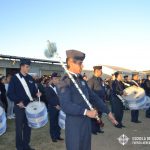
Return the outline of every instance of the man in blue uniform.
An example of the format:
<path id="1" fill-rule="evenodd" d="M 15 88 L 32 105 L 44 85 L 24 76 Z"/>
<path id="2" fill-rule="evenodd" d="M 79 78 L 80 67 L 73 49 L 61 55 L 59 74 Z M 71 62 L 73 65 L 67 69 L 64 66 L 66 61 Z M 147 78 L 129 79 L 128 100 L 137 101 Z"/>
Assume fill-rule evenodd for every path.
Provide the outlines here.
<path id="1" fill-rule="evenodd" d="M 90 110 L 88 106 L 75 86 L 68 76 L 69 75 L 64 75 L 64 77 L 63 77 L 58 85 L 58 89 L 60 100 L 61 107 L 62 109 L 66 114 L 66 123 L 65 121 L 66 128 L 65 132 L 66 138 L 66 149 L 69 150 L 91 150 L 91 118 L 95 118 L 97 115 L 97 111 L 95 110 Z M 95 93 L 91 91 L 86 82 L 82 77 L 80 74 L 82 70 L 83 66 L 83 61 L 85 57 L 85 54 L 79 51 L 75 50 L 68 50 L 67 52 L 66 50 L 67 57 L 66 61 L 68 70 L 75 80 L 91 104 L 93 104 L 96 108 L 104 113 L 108 114 L 109 118 L 112 122 L 113 124 L 117 124 L 117 122 L 114 118 L 112 114 L 107 107 L 103 101 L 103 100 L 98 97 Z"/>
<path id="2" fill-rule="evenodd" d="M 124 81 L 123 81 L 125 84 L 126 82 L 125 87 L 129 87 L 130 85 L 129 76 L 127 75 L 124 76 Z"/>
<path id="3" fill-rule="evenodd" d="M 106 100 L 106 94 L 104 82 L 101 77 L 102 75 L 102 66 L 94 66 L 93 69 L 94 69 L 94 73 L 93 77 L 88 80 L 88 85 L 92 91 L 96 94 L 104 101 Z M 105 132 L 100 129 L 100 124 L 98 124 L 96 119 L 91 119 L 92 127 L 92 133 L 95 134 L 99 133 L 103 133 Z M 101 116 L 101 112 L 98 112 L 100 116 Z"/>
<path id="4" fill-rule="evenodd" d="M 132 74 L 132 79 L 130 83 L 131 86 L 135 86 L 140 87 L 139 80 L 139 74 L 135 72 Z M 142 122 L 138 120 L 139 114 L 139 110 L 131 110 L 131 122 L 136 123 L 140 123 Z"/>
<path id="5" fill-rule="evenodd" d="M 150 97 L 150 75 L 147 75 L 147 78 L 144 83 L 144 88 L 146 95 Z M 145 113 L 146 118 L 150 118 L 150 107 L 147 111 L 146 109 L 146 115 Z"/>
<path id="6" fill-rule="evenodd" d="M 12 77 L 12 79 L 10 82 L 8 89 L 8 96 L 10 99 L 10 100 L 14 101 L 15 105 L 14 109 L 16 118 L 15 120 L 16 124 L 16 146 L 17 150 L 35 150 L 29 146 L 31 133 L 31 129 L 28 125 L 27 119 L 25 113 L 25 108 L 31 100 L 34 100 L 31 98 L 35 98 L 36 96 L 40 96 L 40 93 L 38 93 L 33 79 L 28 73 L 30 68 L 30 60 L 26 59 L 22 59 L 20 65 L 20 72 Z M 28 92 L 31 94 L 27 94 L 27 88 L 25 88 L 28 87 Z M 21 81 L 23 80 L 24 82 L 25 83 L 24 85 Z M 27 86 L 25 87 L 25 84 L 26 84 Z"/>
<path id="7" fill-rule="evenodd" d="M 61 132 L 60 134 L 60 128 L 58 124 L 58 119 L 60 108 L 59 98 L 58 95 L 56 87 L 57 83 L 58 84 L 60 77 L 60 75 L 58 73 L 54 72 L 53 74 L 52 72 L 51 79 L 50 83 L 48 87 L 46 87 L 45 91 L 46 97 L 48 104 L 49 117 L 50 121 L 50 135 L 53 142 L 57 142 L 57 140 L 63 140 L 60 136 Z"/>
<path id="8" fill-rule="evenodd" d="M 115 126 L 118 128 L 126 127 L 122 124 L 123 115 L 124 111 L 123 113 L 124 106 L 123 108 L 123 104 L 121 100 L 122 99 L 119 99 L 118 95 L 121 96 L 124 94 L 125 96 L 125 93 L 123 91 L 125 88 L 124 84 L 122 82 L 122 73 L 118 71 L 119 72 L 116 72 L 114 73 L 115 77 L 115 79 L 112 84 L 112 95 L 113 105 L 115 118 L 118 122 L 118 125 Z"/>

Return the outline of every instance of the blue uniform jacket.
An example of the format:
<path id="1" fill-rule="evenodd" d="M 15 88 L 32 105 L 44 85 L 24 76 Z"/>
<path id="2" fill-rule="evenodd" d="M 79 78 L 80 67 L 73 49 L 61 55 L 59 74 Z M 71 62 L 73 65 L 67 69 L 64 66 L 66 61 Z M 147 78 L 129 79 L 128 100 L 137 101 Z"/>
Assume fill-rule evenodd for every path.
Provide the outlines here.
<path id="1" fill-rule="evenodd" d="M 84 116 L 84 113 L 85 109 L 89 109 L 88 105 L 87 105 L 73 83 L 72 82 L 68 77 L 66 74 L 61 80 L 58 86 L 58 91 L 60 103 L 62 109 L 66 114 L 66 120 L 65 124 L 66 128 L 65 132 L 66 138 L 66 144 L 67 150 L 81 150 L 79 149 L 86 150 L 91 150 L 91 119 L 86 116 Z M 106 105 L 101 98 L 98 97 L 95 93 L 91 91 L 86 82 L 82 78 L 73 76 L 75 77 L 74 78 L 77 83 L 87 98 L 90 102 L 92 104 L 100 110 L 100 111 L 108 114 L 110 112 Z"/>
<path id="2" fill-rule="evenodd" d="M 103 80 L 99 77 L 94 76 L 88 80 L 88 85 L 92 91 L 94 91 L 98 96 L 104 100 L 106 99 L 106 95 L 105 86 Z"/>
<path id="3" fill-rule="evenodd" d="M 16 76 L 17 75 L 14 75 L 11 80 L 9 85 L 7 94 L 10 99 L 10 100 L 14 101 L 15 104 L 17 104 L 22 101 L 23 101 L 24 105 L 26 106 L 30 101 L 20 81 Z M 26 81 L 32 96 L 34 98 L 36 97 L 37 89 L 35 85 L 35 83 L 32 77 L 33 76 L 28 75 L 24 76 L 20 73 L 19 74 L 21 78 L 23 78 L 21 77 L 25 78 L 25 82 Z"/>
<path id="4" fill-rule="evenodd" d="M 46 99 L 48 103 L 48 106 L 53 107 L 58 106 L 56 105 L 60 105 L 59 102 L 59 97 L 58 96 L 52 88 L 53 87 L 48 86 L 50 87 L 46 87 L 45 89 Z"/>
<path id="5" fill-rule="evenodd" d="M 114 96 L 119 95 L 123 95 L 123 91 L 125 88 L 124 84 L 120 81 L 116 80 L 114 80 L 112 84 L 112 92 Z"/>
<path id="6" fill-rule="evenodd" d="M 69 76 L 64 76 L 60 82 L 58 87 L 60 100 L 60 103 L 63 110 L 66 114 L 71 115 L 83 116 L 85 109 L 89 109 L 88 105 L 86 103 L 83 99 L 79 92 L 77 90 L 75 86 L 72 82 L 68 77 Z M 103 112 L 108 114 L 109 112 L 109 110 L 106 105 L 101 98 L 100 98 L 89 88 L 87 84 L 83 79 L 79 79 L 75 77 L 75 79 L 77 82 L 79 86 L 87 98 L 90 102 L 92 104 L 97 107 L 97 108 Z"/>

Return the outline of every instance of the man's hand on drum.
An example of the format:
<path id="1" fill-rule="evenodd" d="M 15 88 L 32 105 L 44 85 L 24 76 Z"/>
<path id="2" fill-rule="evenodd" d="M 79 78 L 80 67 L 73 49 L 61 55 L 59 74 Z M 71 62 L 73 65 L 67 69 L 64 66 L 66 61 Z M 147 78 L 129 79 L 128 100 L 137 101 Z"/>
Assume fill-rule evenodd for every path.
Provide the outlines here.
<path id="1" fill-rule="evenodd" d="M 123 94 L 125 96 L 129 95 L 124 91 Z"/>
<path id="2" fill-rule="evenodd" d="M 54 107 L 58 110 L 59 110 L 62 108 L 58 105 Z"/>
<path id="3" fill-rule="evenodd" d="M 22 101 L 18 103 L 17 106 L 19 106 L 21 108 L 25 108 L 25 107 Z"/>
<path id="4" fill-rule="evenodd" d="M 98 114 L 96 110 L 86 110 L 86 116 L 88 116 L 90 118 L 96 118 L 96 117 Z"/>

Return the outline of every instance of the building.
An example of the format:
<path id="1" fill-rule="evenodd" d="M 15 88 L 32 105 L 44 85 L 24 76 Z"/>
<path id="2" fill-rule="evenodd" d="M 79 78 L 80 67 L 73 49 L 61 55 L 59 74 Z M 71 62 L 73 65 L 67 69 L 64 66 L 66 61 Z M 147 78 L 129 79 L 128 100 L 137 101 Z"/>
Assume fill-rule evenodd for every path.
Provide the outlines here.
<path id="1" fill-rule="evenodd" d="M 42 59 L 28 58 L 26 59 L 30 59 L 32 61 L 31 70 L 30 68 L 30 73 L 31 75 L 35 75 L 40 77 L 44 75 L 51 75 L 52 72 L 57 72 L 61 74 L 65 73 L 64 72 L 64 70 L 60 64 L 59 61 L 57 61 Z M 19 70 L 20 59 L 25 57 L 12 56 L 8 55 L 0 55 L 0 76 L 8 74 L 8 73 L 13 74 L 17 73 Z M 124 75 L 129 75 L 131 78 L 131 74 L 135 71 L 124 68 L 114 66 L 106 65 L 102 65 L 103 67 L 103 79 L 110 77 L 113 73 L 117 71 L 121 71 L 123 74 Z M 85 73 L 88 77 L 89 79 L 93 74 L 93 68 L 85 68 L 82 73 L 82 74 Z M 150 71 L 141 71 L 140 74 L 141 78 L 145 78 L 145 75 L 150 72 Z"/>
<path id="2" fill-rule="evenodd" d="M 149 70 L 142 71 L 146 74 L 149 75 L 150 74 L 150 70 Z"/>
<path id="3" fill-rule="evenodd" d="M 32 62 L 32 64 L 30 70 L 30 74 L 39 76 L 40 77 L 44 75 L 51 75 L 52 72 L 57 72 L 61 74 L 65 73 L 64 72 L 64 70 L 58 61 L 46 60 L 42 59 L 28 58 L 26 59 L 30 59 Z M 0 76 L 8 74 L 8 73 L 13 74 L 17 73 L 19 71 L 20 65 L 20 59 L 25 57 L 12 56 L 6 55 L 0 55 Z"/>

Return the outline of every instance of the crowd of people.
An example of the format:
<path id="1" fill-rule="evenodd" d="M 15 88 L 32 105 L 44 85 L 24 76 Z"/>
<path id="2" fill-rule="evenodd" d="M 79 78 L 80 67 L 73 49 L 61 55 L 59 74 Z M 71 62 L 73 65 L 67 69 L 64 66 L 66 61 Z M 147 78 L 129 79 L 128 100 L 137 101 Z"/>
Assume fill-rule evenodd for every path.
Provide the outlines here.
<path id="1" fill-rule="evenodd" d="M 4 108 L 7 115 L 7 118 L 10 119 L 14 119 L 14 102 L 13 102 L 8 98 L 7 94 L 9 83 L 11 79 L 12 75 L 10 74 L 5 75 L 7 76 L 2 76 L 0 79 L 0 103 L 2 107 L 3 105 L 3 109 Z"/>
<path id="2" fill-rule="evenodd" d="M 58 124 L 59 111 L 62 109 L 66 114 L 66 144 L 67 150 L 90 150 L 91 144 L 91 132 L 95 135 L 99 133 L 105 133 L 101 128 L 104 124 L 101 119 L 102 117 L 102 113 L 106 113 L 113 124 L 117 128 L 123 128 L 126 126 L 122 124 L 124 110 L 129 108 L 123 107 L 123 104 L 117 95 L 127 95 L 124 91 L 127 87 L 133 86 L 142 87 L 145 91 L 146 95 L 150 97 L 150 75 L 147 75 L 147 79 L 142 79 L 142 82 L 140 82 L 138 73 L 133 73 L 131 79 L 126 74 L 123 79 L 122 73 L 118 71 L 114 73 L 111 77 L 104 80 L 102 78 L 102 66 L 93 66 L 93 76 L 89 80 L 85 73 L 81 75 L 82 67 L 82 63 L 85 57 L 85 54 L 79 51 L 73 50 L 68 50 L 67 53 L 67 59 L 66 61 L 68 70 L 75 80 L 80 88 L 93 106 L 95 110 L 90 110 L 87 104 L 83 100 L 80 94 L 68 77 L 68 75 L 64 75 L 63 77 L 58 73 L 54 72 L 49 76 L 43 76 L 40 78 L 35 76 L 31 77 L 28 73 L 30 68 L 30 60 L 22 59 L 20 65 L 20 71 L 18 74 L 20 78 L 24 79 L 33 98 L 40 97 L 41 101 L 45 103 L 49 114 L 50 130 L 49 129 L 50 136 L 53 142 L 57 142 L 64 139 L 61 136 L 61 130 Z M 27 94 L 23 84 L 21 84 L 16 75 L 6 74 L 8 75 L 0 77 L 0 104 L 5 110 L 8 119 L 15 119 L 16 125 L 16 146 L 17 150 L 35 150 L 29 146 L 29 142 L 30 144 L 31 129 L 28 125 L 26 116 L 25 115 L 25 107 L 29 104 L 30 100 Z M 139 116 L 139 110 L 131 110 L 131 122 L 136 123 L 141 123 L 138 118 Z M 147 109 L 145 115 L 148 118 L 150 118 L 150 109 Z M 106 104 L 106 101 L 110 101 L 111 113 Z M 97 121 L 96 116 L 99 116 L 100 120 L 101 121 Z M 113 118 L 112 112 L 115 116 Z M 84 137 L 84 140 L 81 138 Z M 70 137 L 73 136 L 74 138 Z"/>

